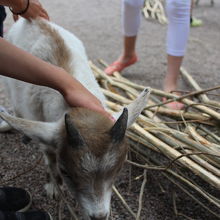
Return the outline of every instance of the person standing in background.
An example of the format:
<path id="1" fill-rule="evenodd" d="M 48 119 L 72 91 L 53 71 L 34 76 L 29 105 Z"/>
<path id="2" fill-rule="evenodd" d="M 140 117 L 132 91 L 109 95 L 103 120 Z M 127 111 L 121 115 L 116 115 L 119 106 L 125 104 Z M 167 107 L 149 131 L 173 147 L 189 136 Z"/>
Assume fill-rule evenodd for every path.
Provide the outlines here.
<path id="1" fill-rule="evenodd" d="M 164 91 L 169 92 L 177 90 L 177 84 L 180 71 L 180 67 L 182 63 L 184 55 L 186 50 L 190 27 L 190 22 L 191 0 L 166 0 L 166 11 L 168 19 L 167 36 L 166 42 L 167 62 L 167 72 L 164 81 L 163 85 Z M 140 28 L 141 18 L 142 9 L 144 4 L 144 0 L 122 0 L 122 30 L 124 42 L 123 51 L 116 61 L 109 65 L 105 70 L 105 74 L 112 75 L 116 71 L 121 72 L 125 68 L 137 62 L 138 59 L 135 48 L 138 32 Z M 183 104 L 176 102 L 171 103 L 167 104 L 170 108 L 177 109 L 183 108 Z"/>

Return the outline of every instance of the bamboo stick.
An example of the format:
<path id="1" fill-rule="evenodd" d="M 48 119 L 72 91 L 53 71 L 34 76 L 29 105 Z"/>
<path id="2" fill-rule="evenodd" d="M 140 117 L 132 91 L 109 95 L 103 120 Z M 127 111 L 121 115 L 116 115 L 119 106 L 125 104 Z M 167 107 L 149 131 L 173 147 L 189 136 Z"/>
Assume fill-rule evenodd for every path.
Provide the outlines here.
<path id="1" fill-rule="evenodd" d="M 118 197 L 121 201 L 124 206 L 135 219 L 136 219 L 136 215 L 131 209 L 127 203 L 123 198 L 115 186 L 112 187 L 114 192 Z"/>
<path id="2" fill-rule="evenodd" d="M 202 90 L 202 89 L 193 78 L 182 66 L 180 69 L 182 75 L 191 85 L 196 91 L 198 91 Z M 200 97 L 200 98 L 202 102 L 203 102 L 212 106 L 212 105 L 218 107 L 220 107 L 220 103 L 215 101 L 210 100 L 207 96 L 208 95 L 202 94 L 198 96 Z"/>
<path id="3" fill-rule="evenodd" d="M 187 97 L 201 94 L 208 91 L 215 90 L 220 88 L 220 86 L 215 87 L 211 88 L 205 90 L 193 92 L 189 94 L 181 96 L 173 95 L 175 94 L 166 93 L 162 91 L 156 89 L 152 89 L 152 94 L 156 94 L 162 96 L 164 96 L 172 99 L 168 100 L 165 102 L 160 103 L 154 106 L 148 106 L 147 109 L 157 106 L 160 106 L 168 103 L 174 101 L 178 101 L 180 100 L 185 104 L 189 106 L 192 106 L 197 109 L 209 115 L 215 119 L 219 121 L 220 119 L 220 114 L 217 112 L 203 105 L 202 104 L 202 103 L 199 104 L 192 101 L 186 98 Z"/>
<path id="4" fill-rule="evenodd" d="M 209 163 L 198 156 L 197 155 L 193 155 L 189 157 L 192 158 L 195 162 L 199 164 L 206 169 L 211 172 L 218 177 L 220 177 L 220 170 L 213 166 Z M 192 154 L 193 152 L 189 150 L 186 150 L 185 149 L 186 153 Z"/>
<path id="5" fill-rule="evenodd" d="M 160 90 L 154 89 L 153 88 L 151 93 L 154 94 L 164 97 L 171 98 L 171 100 L 166 101 L 168 102 L 161 103 L 158 105 L 156 105 L 156 106 L 163 105 L 170 102 L 180 100 L 187 105 L 192 106 L 197 109 L 209 115 L 215 119 L 219 121 L 220 119 L 220 113 L 218 113 L 215 111 L 201 104 L 198 104 L 186 98 L 187 97 L 188 97 L 201 94 L 209 91 L 219 89 L 220 87 L 220 86 L 216 86 L 218 87 L 211 88 L 204 90 L 193 92 L 190 94 L 179 96 L 169 93 L 164 92 Z M 135 84 L 135 83 L 128 82 L 127 78 L 125 81 L 124 78 L 122 77 L 120 77 L 119 81 L 123 81 L 124 80 L 126 85 L 129 85 L 135 88 L 144 89 L 144 86 L 136 85 Z M 100 74 L 101 76 L 106 75 L 104 72 L 97 68 L 95 68 Z M 114 80 L 113 76 L 112 78 L 104 76 L 109 82 L 113 82 L 110 80 Z M 155 107 L 155 106 L 148 106 L 147 109 L 149 109 Z"/>
<path id="6" fill-rule="evenodd" d="M 186 70 L 186 69 L 182 67 L 181 66 L 180 71 L 182 75 L 190 84 L 196 91 L 198 91 L 202 90 L 202 89 L 192 77 Z M 201 100 L 201 101 L 205 102 L 209 101 L 209 98 L 204 94 L 203 94 L 199 95 L 199 96 Z"/>
<path id="7" fill-rule="evenodd" d="M 168 176 L 163 174 L 167 173 L 170 174 L 177 179 L 188 186 L 193 189 L 197 192 L 202 196 L 205 198 L 214 205 L 220 208 L 220 200 L 206 192 L 198 186 L 183 176 L 177 173 L 170 169 L 164 169 L 166 170 L 162 170 L 162 174 L 166 177 L 168 177 Z M 148 158 L 148 154 L 143 150 L 142 149 L 135 146 L 136 145 L 131 144 L 132 148 L 135 153 L 138 152 L 144 155 L 145 156 L 141 158 L 144 160 L 145 164 L 148 163 L 148 166 L 153 166 L 157 167 L 160 163 L 154 158 L 150 158 L 151 162 L 150 162 Z M 142 168 L 144 168 L 143 166 Z M 159 169 L 158 170 L 159 172 Z"/>
<path id="8" fill-rule="evenodd" d="M 183 157 L 179 159 L 179 162 L 191 170 L 199 176 L 214 186 L 218 189 L 220 189 L 220 179 L 197 164 L 188 158 L 184 157 Z M 135 123 L 135 124 L 132 125 L 132 128 L 139 132 L 140 135 L 145 137 L 148 141 L 154 145 L 158 146 L 161 152 L 173 159 L 177 157 L 181 156 L 181 153 L 171 147 L 152 135 L 148 132 L 145 131 L 145 130 Z"/>
<path id="9" fill-rule="evenodd" d="M 179 100 L 184 103 L 188 109 L 189 105 L 194 110 L 198 110 L 202 113 L 195 112 L 174 111 L 160 106 L 164 105 L 166 103 L 160 103 L 153 106 L 155 103 L 150 100 L 151 105 L 147 107 L 139 117 L 136 124 L 136 128 L 131 128 L 127 136 L 137 143 L 143 144 L 148 148 L 163 154 L 163 155 L 172 159 L 177 159 L 178 163 L 190 169 L 192 172 L 201 177 L 206 181 L 219 189 L 219 178 L 218 178 L 220 161 L 219 156 L 219 146 L 207 140 L 195 131 L 195 129 L 193 130 L 194 138 L 192 139 L 185 133 L 169 127 L 167 125 L 172 122 L 166 122 L 161 120 L 157 115 L 165 115 L 171 118 L 179 118 L 180 122 L 184 124 L 188 127 L 188 122 L 196 124 L 206 123 L 205 120 L 211 126 L 215 126 L 215 120 L 220 120 L 220 113 L 217 112 L 201 103 L 197 103 L 188 99 L 188 97 L 198 95 L 204 94 L 212 90 L 219 89 L 219 86 L 212 88 L 193 92 L 189 94 L 179 97 L 174 94 L 166 93 L 160 90 L 152 89 L 153 95 L 166 97 L 172 99 L 167 101 Z M 108 83 L 116 89 L 113 93 L 107 89 L 102 91 L 112 102 L 108 100 L 107 104 L 111 110 L 117 111 L 125 105 L 130 103 L 134 97 L 136 97 L 140 90 L 143 90 L 144 86 L 133 83 L 123 77 L 118 73 L 115 73 L 114 76 L 104 79 L 102 70 L 98 69 L 98 71 L 102 75 L 96 74 L 101 78 L 108 81 Z M 200 152 L 192 159 L 188 158 L 187 154 L 187 150 L 191 152 Z M 116 90 L 125 92 L 128 96 L 128 98 L 118 94 L 114 93 Z M 104 61 L 100 61 L 103 65 L 107 65 Z M 214 174 L 209 170 L 214 169 Z M 211 156 L 215 154 L 217 156 Z M 197 140 L 195 137 L 196 134 Z"/>

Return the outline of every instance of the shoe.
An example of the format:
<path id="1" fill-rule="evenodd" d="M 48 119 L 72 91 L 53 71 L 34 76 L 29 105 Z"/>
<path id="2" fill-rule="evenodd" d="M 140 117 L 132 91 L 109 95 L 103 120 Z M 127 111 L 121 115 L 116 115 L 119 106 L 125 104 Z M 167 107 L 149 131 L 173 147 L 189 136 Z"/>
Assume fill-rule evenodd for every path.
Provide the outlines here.
<path id="1" fill-rule="evenodd" d="M 30 207 L 32 200 L 30 193 L 24 190 L 24 189 L 12 187 L 0 187 L 0 209 L 1 211 L 14 212 L 18 211 L 23 212 L 27 210 Z M 2 220 L 1 217 L 0 220 Z"/>
<path id="2" fill-rule="evenodd" d="M 201 19 L 198 19 L 194 17 L 193 16 L 190 20 L 190 23 L 191 27 L 198 27 L 203 25 L 203 23 Z"/>
<path id="3" fill-rule="evenodd" d="M 180 102 L 175 101 L 173 102 L 167 103 L 166 106 L 167 107 L 174 110 L 180 110 L 184 108 L 184 104 Z M 162 99 L 163 102 L 166 102 L 167 100 L 164 96 Z"/>
<path id="4" fill-rule="evenodd" d="M 129 61 L 125 63 L 118 61 L 116 61 L 109 65 L 104 71 L 107 75 L 111 75 L 115 72 L 120 72 L 125 68 L 137 62 L 138 60 L 137 56 L 135 54 Z"/>
<path id="5" fill-rule="evenodd" d="M 53 220 L 50 214 L 46 212 L 42 211 L 36 211 L 20 212 L 4 212 L 0 211 L 0 220 Z"/>

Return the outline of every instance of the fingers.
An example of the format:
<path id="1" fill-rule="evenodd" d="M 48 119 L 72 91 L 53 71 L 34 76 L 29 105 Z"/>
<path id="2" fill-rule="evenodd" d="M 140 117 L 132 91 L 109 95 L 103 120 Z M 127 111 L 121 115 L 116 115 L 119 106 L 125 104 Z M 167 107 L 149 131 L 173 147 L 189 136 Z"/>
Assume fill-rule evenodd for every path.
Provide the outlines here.
<path id="1" fill-rule="evenodd" d="M 41 17 L 45 19 L 49 20 L 49 16 L 47 12 L 37 0 L 34 0 L 30 1 L 30 4 L 28 9 L 26 13 L 22 15 L 21 16 L 29 20 L 34 19 L 38 17 Z"/>
<path id="2" fill-rule="evenodd" d="M 39 17 L 41 17 L 47 20 L 49 20 L 49 18 L 48 14 L 45 10 L 43 11 L 39 14 Z"/>
<path id="3" fill-rule="evenodd" d="M 44 18 L 48 20 L 49 20 L 49 16 L 46 10 L 44 9 L 43 8 L 42 17 Z"/>
<path id="4" fill-rule="evenodd" d="M 93 103 L 91 106 L 87 106 L 87 107 L 92 109 L 93 110 L 98 112 L 110 119 L 110 120 L 115 121 L 114 117 L 104 109 L 100 102 L 98 104 L 94 106 Z"/>

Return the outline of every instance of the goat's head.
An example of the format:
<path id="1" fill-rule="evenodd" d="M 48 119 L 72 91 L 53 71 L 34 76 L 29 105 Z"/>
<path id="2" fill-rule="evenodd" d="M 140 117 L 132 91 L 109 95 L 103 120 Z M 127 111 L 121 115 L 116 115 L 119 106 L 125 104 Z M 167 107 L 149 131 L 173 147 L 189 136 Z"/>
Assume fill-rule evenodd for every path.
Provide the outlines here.
<path id="1" fill-rule="evenodd" d="M 68 186 L 69 189 L 74 192 L 83 209 L 85 216 L 89 219 L 106 219 L 109 214 L 112 188 L 112 185 L 116 176 L 119 172 L 125 159 L 127 151 L 127 144 L 124 138 L 127 125 L 127 120 L 128 114 L 126 108 L 118 120 L 114 123 L 96 112 L 92 112 L 85 109 L 75 109 L 71 113 L 65 115 L 65 121 L 66 141 L 61 148 L 58 159 L 59 170 Z"/>

